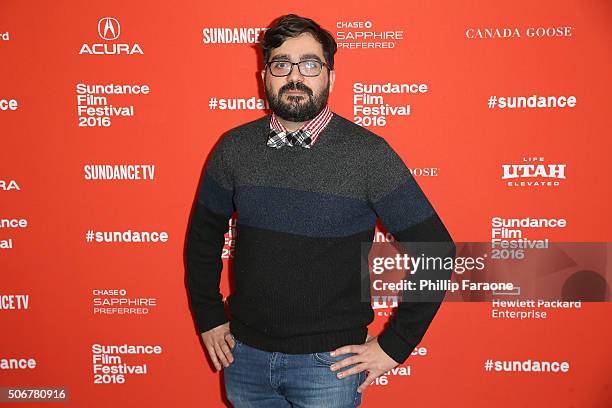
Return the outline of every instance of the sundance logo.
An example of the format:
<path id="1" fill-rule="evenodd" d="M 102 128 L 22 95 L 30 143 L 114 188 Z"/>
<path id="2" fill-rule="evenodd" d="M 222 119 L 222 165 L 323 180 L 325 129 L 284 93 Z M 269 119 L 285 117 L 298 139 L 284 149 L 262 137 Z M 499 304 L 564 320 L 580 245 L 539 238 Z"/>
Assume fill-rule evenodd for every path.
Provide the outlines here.
<path id="1" fill-rule="evenodd" d="M 78 54 L 105 55 L 119 55 L 124 54 L 128 55 L 137 54 L 144 54 L 139 44 L 135 43 L 133 44 L 110 42 L 118 39 L 121 33 L 121 27 L 119 22 L 116 18 L 110 17 L 103 17 L 98 22 L 98 31 L 99 37 L 108 42 L 88 44 L 87 43 L 83 44 Z"/>
<path id="2" fill-rule="evenodd" d="M 259 43 L 263 32 L 268 28 L 250 27 L 219 27 L 217 28 L 209 27 L 202 28 L 203 44 L 252 44 Z"/>

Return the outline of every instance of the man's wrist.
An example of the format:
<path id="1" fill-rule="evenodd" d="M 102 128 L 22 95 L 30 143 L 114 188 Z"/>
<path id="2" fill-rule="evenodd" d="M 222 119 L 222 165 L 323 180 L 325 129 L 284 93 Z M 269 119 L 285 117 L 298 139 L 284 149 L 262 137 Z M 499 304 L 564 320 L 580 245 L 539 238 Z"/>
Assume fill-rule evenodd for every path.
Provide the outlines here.
<path id="1" fill-rule="evenodd" d="M 399 364 L 402 364 L 410 355 L 415 346 L 406 343 L 390 326 L 383 330 L 377 338 L 378 343 L 382 350 L 392 359 Z"/>
<path id="2" fill-rule="evenodd" d="M 222 304 L 221 306 L 196 313 L 197 326 L 200 333 L 203 333 L 213 328 L 224 324 L 229 321 Z"/>

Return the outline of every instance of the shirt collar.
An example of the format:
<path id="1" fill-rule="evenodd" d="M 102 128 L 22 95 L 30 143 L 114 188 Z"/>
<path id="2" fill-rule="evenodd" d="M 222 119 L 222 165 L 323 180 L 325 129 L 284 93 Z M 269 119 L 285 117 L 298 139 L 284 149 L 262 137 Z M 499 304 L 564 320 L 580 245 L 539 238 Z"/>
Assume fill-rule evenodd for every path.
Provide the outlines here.
<path id="1" fill-rule="evenodd" d="M 327 104 L 318 115 L 314 118 L 304 124 L 300 129 L 309 131 L 312 140 L 311 144 L 314 144 L 320 134 L 329 123 L 333 115 Z M 283 132 L 288 133 L 288 131 L 282 124 L 278 119 L 275 113 L 272 113 L 270 121 L 270 128 L 279 131 Z"/>

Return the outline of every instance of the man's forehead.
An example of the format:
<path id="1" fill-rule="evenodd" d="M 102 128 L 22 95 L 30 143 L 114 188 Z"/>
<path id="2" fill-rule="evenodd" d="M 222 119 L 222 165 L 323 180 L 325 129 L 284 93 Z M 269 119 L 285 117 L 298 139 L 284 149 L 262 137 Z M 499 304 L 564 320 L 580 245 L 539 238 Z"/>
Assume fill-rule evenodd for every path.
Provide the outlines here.
<path id="1" fill-rule="evenodd" d="M 290 59 L 295 58 L 304 59 L 308 59 L 312 58 L 317 59 L 323 59 L 322 45 L 314 39 L 314 37 L 308 33 L 303 33 L 297 37 L 286 39 L 280 47 L 275 48 L 270 51 L 270 58 L 286 58 Z"/>

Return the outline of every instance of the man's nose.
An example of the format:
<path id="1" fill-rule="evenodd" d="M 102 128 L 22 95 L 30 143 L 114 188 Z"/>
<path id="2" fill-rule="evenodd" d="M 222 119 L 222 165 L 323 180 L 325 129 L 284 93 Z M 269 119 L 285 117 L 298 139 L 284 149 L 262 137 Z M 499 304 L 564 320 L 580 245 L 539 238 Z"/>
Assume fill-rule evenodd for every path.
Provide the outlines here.
<path id="1" fill-rule="evenodd" d="M 302 74 L 300 73 L 298 65 L 293 65 L 289 74 L 287 77 L 287 81 L 290 82 L 303 82 L 304 78 Z"/>

